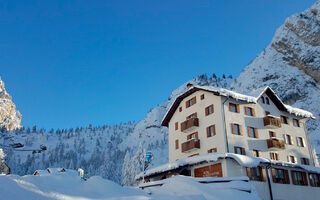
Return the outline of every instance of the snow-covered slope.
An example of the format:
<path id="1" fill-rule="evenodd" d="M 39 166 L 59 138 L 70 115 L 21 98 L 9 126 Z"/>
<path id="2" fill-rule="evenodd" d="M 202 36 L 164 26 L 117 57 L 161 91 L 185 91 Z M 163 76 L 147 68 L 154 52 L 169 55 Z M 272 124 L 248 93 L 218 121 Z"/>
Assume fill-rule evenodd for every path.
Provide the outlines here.
<path id="1" fill-rule="evenodd" d="M 299 14 L 296 14 L 288 18 L 282 26 L 278 28 L 271 42 L 260 55 L 251 62 L 236 79 L 231 88 L 242 93 L 254 95 L 268 85 L 277 93 L 284 102 L 293 106 L 307 110 L 312 111 L 317 120 L 309 120 L 308 126 L 313 146 L 320 154 L 320 106 L 320 50 L 320 3 L 319 1 L 310 8 Z"/>
<path id="2" fill-rule="evenodd" d="M 16 109 L 15 105 L 12 101 L 12 99 L 10 95 L 7 92 L 5 88 L 4 82 L 1 80 L 1 76 L 0 79 L 0 129 L 12 130 L 15 129 L 20 128 L 21 118 L 21 114 Z"/>
<path id="3" fill-rule="evenodd" d="M 0 199 L 21 200 L 21 199 L 32 200 L 39 199 L 44 200 L 121 200 L 190 200 L 194 199 L 201 200 L 231 200 L 235 199 L 242 200 L 260 200 L 254 188 L 249 182 L 241 181 L 246 177 L 234 177 L 230 182 L 205 184 L 199 183 L 195 178 L 177 176 L 164 181 L 162 186 L 146 190 L 141 190 L 137 188 L 122 187 L 115 183 L 97 176 L 90 177 L 87 181 L 82 180 L 77 174 L 77 172 L 72 170 L 66 170 L 66 172 L 56 173 L 45 173 L 35 176 L 31 175 L 23 176 L 12 175 L 4 176 L 0 176 Z M 209 180 L 214 180 L 214 177 Z"/>

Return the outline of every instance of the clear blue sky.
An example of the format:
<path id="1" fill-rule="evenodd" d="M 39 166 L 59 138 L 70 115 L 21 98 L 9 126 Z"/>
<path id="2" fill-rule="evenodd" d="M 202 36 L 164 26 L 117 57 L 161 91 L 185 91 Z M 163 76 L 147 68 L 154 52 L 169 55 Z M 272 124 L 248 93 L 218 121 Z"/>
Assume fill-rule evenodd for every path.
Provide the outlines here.
<path id="1" fill-rule="evenodd" d="M 29 0 L 21 1 L 0 0 L 0 75 L 5 82 L 7 89 L 23 116 L 23 126 L 30 126 L 35 124 L 40 128 L 66 128 L 78 126 L 112 124 L 143 119 L 149 110 L 165 100 L 176 87 L 202 73 L 221 75 L 226 74 L 235 76 L 268 45 L 277 27 L 283 23 L 286 17 L 310 7 L 316 0 L 205 0 L 201 1 L 191 0 L 100 0 L 89 1 L 77 0 L 33 1 Z"/>

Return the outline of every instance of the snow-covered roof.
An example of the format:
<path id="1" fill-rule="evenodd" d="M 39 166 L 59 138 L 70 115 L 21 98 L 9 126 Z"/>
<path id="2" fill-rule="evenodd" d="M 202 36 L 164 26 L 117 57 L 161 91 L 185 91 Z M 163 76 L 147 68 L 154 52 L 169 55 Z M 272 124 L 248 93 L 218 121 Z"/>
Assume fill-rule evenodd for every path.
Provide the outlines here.
<path id="1" fill-rule="evenodd" d="M 190 166 L 205 162 L 215 162 L 220 159 L 224 159 L 229 158 L 233 159 L 240 165 L 244 167 L 256 167 L 261 164 L 272 164 L 281 166 L 294 167 L 303 169 L 311 172 L 320 173 L 320 168 L 311 166 L 295 164 L 287 162 L 277 161 L 270 160 L 270 159 L 254 157 L 242 155 L 231 153 L 211 153 L 202 155 L 190 157 L 183 159 L 152 168 L 148 170 L 144 173 L 142 172 L 134 178 L 139 179 L 143 177 L 143 175 L 147 177 L 152 175 L 161 173 L 177 169 L 184 166 Z"/>
<path id="2" fill-rule="evenodd" d="M 284 104 L 282 101 L 270 87 L 268 86 L 256 97 L 255 97 L 248 95 L 241 94 L 227 89 L 210 86 L 200 86 L 197 85 L 193 86 L 184 93 L 179 96 L 177 96 L 165 115 L 164 116 L 162 120 L 162 125 L 164 126 L 168 126 L 168 124 L 175 111 L 183 99 L 196 91 L 201 90 L 212 92 L 218 95 L 230 98 L 232 98 L 238 101 L 243 101 L 249 103 L 256 103 L 260 99 L 263 94 L 268 93 L 271 97 L 272 100 L 275 101 L 276 106 L 281 110 L 300 117 L 311 118 L 315 118 L 312 113 L 307 111 Z"/>

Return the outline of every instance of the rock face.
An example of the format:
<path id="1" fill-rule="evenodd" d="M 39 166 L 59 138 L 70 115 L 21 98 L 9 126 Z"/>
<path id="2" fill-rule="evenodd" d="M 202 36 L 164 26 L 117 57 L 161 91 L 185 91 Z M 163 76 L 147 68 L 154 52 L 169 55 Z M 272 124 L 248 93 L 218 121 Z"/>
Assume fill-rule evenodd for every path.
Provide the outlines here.
<path id="1" fill-rule="evenodd" d="M 320 105 L 320 38 L 320 1 L 317 1 L 311 8 L 287 18 L 285 22 L 276 32 L 271 42 L 262 53 L 251 62 L 242 72 L 232 85 L 231 88 L 239 92 L 254 95 L 264 87 L 268 85 L 271 86 L 284 102 L 293 106 L 311 111 L 317 119 L 315 120 L 309 120 L 308 124 L 312 145 L 320 154 Z"/>
<path id="2" fill-rule="evenodd" d="M 6 91 L 4 83 L 0 77 L 0 129 L 12 130 L 20 128 L 21 118 L 21 114 L 16 109 L 15 105 L 12 101 L 12 99 L 11 97 Z"/>

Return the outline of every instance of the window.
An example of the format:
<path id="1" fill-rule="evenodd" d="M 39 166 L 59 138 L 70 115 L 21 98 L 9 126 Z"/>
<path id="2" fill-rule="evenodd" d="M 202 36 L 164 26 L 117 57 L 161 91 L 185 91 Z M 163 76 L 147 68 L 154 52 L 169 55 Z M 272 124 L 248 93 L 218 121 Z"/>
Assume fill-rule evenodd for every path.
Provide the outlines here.
<path id="1" fill-rule="evenodd" d="M 285 124 L 289 124 L 288 117 L 284 116 L 281 115 L 281 123 Z"/>
<path id="2" fill-rule="evenodd" d="M 188 119 L 197 118 L 197 113 L 194 113 L 186 117 L 187 121 Z"/>
<path id="3" fill-rule="evenodd" d="M 253 156 L 256 157 L 260 157 L 261 153 L 259 150 L 253 150 Z"/>
<path id="4" fill-rule="evenodd" d="M 271 114 L 270 113 L 269 111 L 265 111 L 265 115 L 267 116 Z"/>
<path id="5" fill-rule="evenodd" d="M 205 97 L 203 93 L 200 97 L 200 98 L 202 101 Z"/>
<path id="6" fill-rule="evenodd" d="M 237 104 L 229 103 L 229 111 L 237 113 L 240 113 L 239 105 Z"/>
<path id="7" fill-rule="evenodd" d="M 217 148 L 211 148 L 213 149 L 209 149 L 208 152 L 209 153 L 217 152 Z"/>
<path id="8" fill-rule="evenodd" d="M 245 107 L 245 114 L 249 116 L 255 116 L 255 112 L 253 108 L 249 107 Z"/>
<path id="9" fill-rule="evenodd" d="M 320 175 L 318 174 L 310 173 L 309 176 L 310 185 L 313 187 L 320 187 Z"/>
<path id="10" fill-rule="evenodd" d="M 205 115 L 207 116 L 213 113 L 214 111 L 214 109 L 213 104 L 205 108 Z"/>
<path id="11" fill-rule="evenodd" d="M 187 140 L 196 139 L 198 139 L 198 132 L 193 132 L 195 133 L 192 133 L 187 136 Z"/>
<path id="12" fill-rule="evenodd" d="M 268 97 L 266 97 L 266 104 L 270 105 L 270 102 Z"/>
<path id="13" fill-rule="evenodd" d="M 179 140 L 177 140 L 179 139 L 175 140 L 175 149 L 179 149 Z"/>
<path id="14" fill-rule="evenodd" d="M 265 100 L 264 97 L 261 97 L 261 100 L 263 104 L 265 104 Z"/>
<path id="15" fill-rule="evenodd" d="M 179 107 L 179 112 L 182 112 L 182 107 Z"/>
<path id="16" fill-rule="evenodd" d="M 310 165 L 309 160 L 308 158 L 301 158 L 301 164 L 306 165 Z"/>
<path id="17" fill-rule="evenodd" d="M 290 184 L 289 176 L 288 174 L 288 170 L 280 169 L 276 168 L 272 168 L 272 178 L 274 183 L 289 184 Z"/>
<path id="18" fill-rule="evenodd" d="M 257 129 L 252 127 L 249 127 L 247 128 L 248 132 L 248 136 L 254 138 L 258 138 L 258 133 Z"/>
<path id="19" fill-rule="evenodd" d="M 304 185 L 304 186 L 308 185 L 307 178 L 306 179 L 306 174 L 305 172 L 297 171 L 291 171 L 292 179 L 293 184 L 296 185 Z"/>
<path id="20" fill-rule="evenodd" d="M 298 119 L 293 119 L 293 126 L 298 127 L 300 127 L 300 124 Z"/>
<path id="21" fill-rule="evenodd" d="M 304 145 L 304 141 L 302 137 L 297 137 L 297 146 L 302 147 L 306 146 Z"/>
<path id="22" fill-rule="evenodd" d="M 186 102 L 186 108 L 187 108 L 195 104 L 196 104 L 196 97 L 193 97 L 193 98 L 187 101 Z"/>
<path id="23" fill-rule="evenodd" d="M 276 133 L 272 131 L 269 131 L 269 134 L 270 138 L 276 137 Z"/>
<path id="24" fill-rule="evenodd" d="M 273 160 L 279 160 L 279 154 L 278 153 L 270 152 L 270 159 Z"/>
<path id="25" fill-rule="evenodd" d="M 175 130 L 178 130 L 179 124 L 178 126 L 178 122 L 175 122 Z"/>
<path id="26" fill-rule="evenodd" d="M 241 126 L 238 124 L 231 124 L 232 132 L 232 134 L 238 135 L 242 135 Z"/>
<path id="27" fill-rule="evenodd" d="M 246 155 L 245 150 L 244 148 L 235 146 L 234 149 L 235 154 Z"/>
<path id="28" fill-rule="evenodd" d="M 216 135 L 215 129 L 215 125 L 210 125 L 212 126 L 207 127 L 206 132 L 207 130 L 207 137 L 211 137 L 215 135 Z"/>
<path id="29" fill-rule="evenodd" d="M 289 134 L 284 134 L 284 138 L 285 144 L 292 145 L 293 144 L 292 140 L 292 136 L 288 135 Z"/>
<path id="30" fill-rule="evenodd" d="M 265 181 L 265 177 L 261 167 L 255 167 L 251 168 L 246 168 L 247 173 L 247 177 L 248 176 L 250 180 L 259 181 Z"/>
<path id="31" fill-rule="evenodd" d="M 296 158 L 295 156 L 290 155 L 288 156 L 287 157 L 287 161 L 293 163 L 297 163 Z"/>

